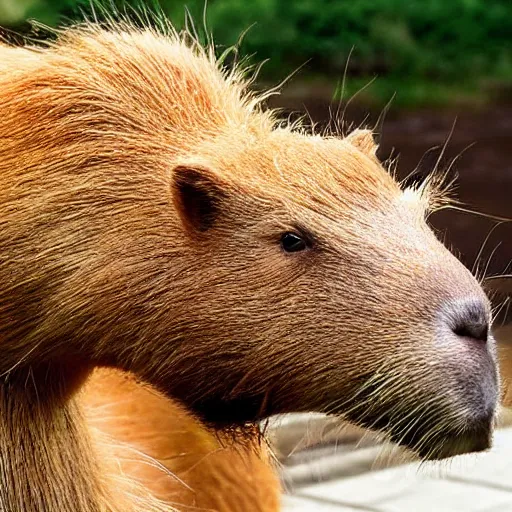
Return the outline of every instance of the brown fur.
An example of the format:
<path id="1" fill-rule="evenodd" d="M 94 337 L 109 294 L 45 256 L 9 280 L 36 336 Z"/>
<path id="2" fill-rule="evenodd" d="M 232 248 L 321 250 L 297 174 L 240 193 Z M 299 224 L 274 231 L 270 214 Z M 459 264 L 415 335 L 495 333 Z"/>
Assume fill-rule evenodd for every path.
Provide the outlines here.
<path id="1" fill-rule="evenodd" d="M 166 37 L 121 26 L 107 31 L 90 26 L 63 32 L 57 43 L 43 50 L 2 48 L 0 62 L 0 177 L 0 327 L 2 390 L 0 508 L 31 510 L 92 511 L 167 510 L 132 478 L 120 479 L 114 449 L 100 446 L 82 417 L 77 393 L 94 367 L 106 365 L 132 372 L 167 396 L 180 400 L 204 421 L 220 427 L 254 421 L 274 413 L 311 410 L 344 414 L 356 423 L 384 430 L 425 457 L 438 458 L 489 446 L 498 385 L 492 339 L 480 344 L 454 335 L 456 312 L 472 302 L 488 314 L 489 304 L 476 280 L 439 242 L 423 220 L 428 207 L 428 189 L 403 191 L 378 162 L 370 132 L 358 132 L 345 139 L 318 136 L 278 124 L 247 91 L 238 72 L 222 72 L 210 53 L 171 34 Z M 280 247 L 280 237 L 285 231 L 307 232 L 308 250 L 287 255 Z"/>
<path id="2" fill-rule="evenodd" d="M 256 432 L 253 436 L 224 436 L 210 431 L 181 406 L 165 397 L 149 386 L 136 382 L 135 377 L 113 370 L 102 369 L 94 371 L 81 393 L 81 402 L 85 408 L 88 424 L 99 430 L 100 436 L 108 435 L 118 446 L 113 454 L 120 463 L 120 470 L 143 484 L 156 497 L 168 503 L 172 503 L 180 510 L 198 510 L 224 512 L 250 511 L 255 512 L 271 512 L 279 510 L 280 496 L 280 484 L 268 451 Z"/>

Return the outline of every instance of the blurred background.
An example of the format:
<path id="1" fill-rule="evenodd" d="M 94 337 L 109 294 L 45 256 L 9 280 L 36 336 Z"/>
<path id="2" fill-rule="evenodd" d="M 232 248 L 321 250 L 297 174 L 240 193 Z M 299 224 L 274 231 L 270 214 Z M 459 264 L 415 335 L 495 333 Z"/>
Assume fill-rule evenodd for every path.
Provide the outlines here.
<path id="1" fill-rule="evenodd" d="M 204 0 L 159 0 L 159 7 L 178 28 L 185 26 L 188 10 L 201 38 L 211 31 L 219 53 L 239 43 L 239 53 L 255 64 L 265 61 L 254 87 L 274 85 L 293 74 L 284 85 L 281 94 L 270 99 L 271 107 L 281 107 L 285 113 L 306 111 L 313 122 L 326 126 L 334 115 L 343 120 L 344 129 L 361 124 L 375 128 L 380 138 L 380 158 L 397 158 L 398 176 L 411 182 L 420 180 L 436 166 L 458 176 L 455 193 L 464 206 L 475 213 L 447 209 L 432 216 L 431 223 L 467 266 L 489 277 L 512 274 L 512 223 L 505 220 L 512 217 L 512 0 L 209 0 L 206 10 Z M 298 488 L 316 480 L 352 475 L 375 469 L 377 439 L 354 429 L 340 431 L 339 424 L 316 419 L 290 418 L 273 430 L 284 469 L 284 480 Z M 21 44 L 20 34 L 35 33 L 28 19 L 55 27 L 91 12 L 91 3 L 78 0 L 0 0 L 0 36 Z M 506 277 L 486 282 L 500 312 L 496 324 L 506 376 L 512 376 L 512 335 L 510 299 L 512 279 Z M 127 11 L 142 4 L 152 7 L 154 2 L 106 0 L 102 3 Z M 334 445 L 344 456 L 332 459 Z M 312 460 L 323 462 L 312 470 Z M 35 29 L 36 38 L 45 32 Z M 506 400 L 512 404 L 512 393 Z"/>

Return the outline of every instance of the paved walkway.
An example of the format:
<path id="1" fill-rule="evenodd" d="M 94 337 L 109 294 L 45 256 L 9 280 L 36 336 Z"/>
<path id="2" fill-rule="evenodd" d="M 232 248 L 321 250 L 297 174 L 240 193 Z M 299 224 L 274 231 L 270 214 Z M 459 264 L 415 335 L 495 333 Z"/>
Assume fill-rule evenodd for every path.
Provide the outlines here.
<path id="1" fill-rule="evenodd" d="M 284 512 L 482 512 L 512 512 L 512 427 L 497 431 L 493 450 L 484 454 L 458 457 L 447 462 L 422 464 L 409 464 L 382 470 L 367 472 L 358 476 L 333 480 L 319 484 L 300 487 L 291 495 L 284 496 Z"/>

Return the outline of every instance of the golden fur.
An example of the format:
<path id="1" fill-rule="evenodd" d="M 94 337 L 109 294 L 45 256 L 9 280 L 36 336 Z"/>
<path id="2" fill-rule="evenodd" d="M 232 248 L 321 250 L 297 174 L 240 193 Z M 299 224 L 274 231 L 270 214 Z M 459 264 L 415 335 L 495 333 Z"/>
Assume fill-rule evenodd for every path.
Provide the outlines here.
<path id="1" fill-rule="evenodd" d="M 91 417 L 84 419 L 82 388 L 94 367 L 108 366 L 131 372 L 164 395 L 179 400 L 202 421 L 217 428 L 253 422 L 274 413 L 309 410 L 342 414 L 361 425 L 379 428 L 425 457 L 438 458 L 489 446 L 498 386 L 493 344 L 457 338 L 454 315 L 473 304 L 488 317 L 489 304 L 476 280 L 439 242 L 425 223 L 429 191 L 403 191 L 376 159 L 371 133 L 359 130 L 344 139 L 307 134 L 304 130 L 281 125 L 248 90 L 240 73 L 223 71 L 211 52 L 176 34 L 162 35 L 121 25 L 104 29 L 91 25 L 64 31 L 55 43 L 43 49 L 1 47 L 0 52 L 0 331 L 2 384 L 0 410 L 0 508 L 7 510 L 95 511 L 168 510 L 170 505 L 160 501 L 132 475 L 118 471 L 123 459 L 107 433 L 123 438 L 114 421 L 91 433 Z M 307 239 L 307 250 L 288 255 L 279 245 L 283 233 L 292 231 Z M 149 451 L 142 433 L 127 442 Z"/>
<path id="2" fill-rule="evenodd" d="M 112 455 L 119 461 L 121 472 L 134 478 L 159 499 L 173 504 L 180 510 L 198 510 L 225 512 L 249 511 L 254 512 L 273 512 L 279 510 L 280 496 L 280 484 L 269 454 L 258 433 L 243 437 L 211 432 L 181 406 L 146 385 L 137 382 L 134 377 L 114 370 L 101 369 L 95 370 L 80 394 L 80 402 L 85 409 L 87 421 L 101 437 L 108 435 L 111 440 L 106 442 L 110 450 L 115 443 L 117 447 Z"/>

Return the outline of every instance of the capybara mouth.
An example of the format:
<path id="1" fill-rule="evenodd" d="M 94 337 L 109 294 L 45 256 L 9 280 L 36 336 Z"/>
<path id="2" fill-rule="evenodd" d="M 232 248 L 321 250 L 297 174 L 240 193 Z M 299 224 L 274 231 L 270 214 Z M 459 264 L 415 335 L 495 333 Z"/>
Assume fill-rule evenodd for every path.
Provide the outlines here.
<path id="1" fill-rule="evenodd" d="M 362 419 L 349 413 L 348 417 L 360 426 L 384 433 L 393 442 L 412 451 L 423 460 L 430 461 L 439 460 L 469 453 L 485 451 L 491 447 L 495 419 L 494 410 L 490 410 L 482 416 L 464 421 L 455 421 L 453 425 L 443 420 L 439 411 L 432 411 L 422 419 L 412 419 L 408 413 L 394 414 L 392 418 L 385 413 L 372 415 L 365 414 Z"/>
<path id="2" fill-rule="evenodd" d="M 396 442 L 412 450 L 423 460 L 440 460 L 451 457 L 464 454 L 484 451 L 490 448 L 492 444 L 493 420 L 493 416 L 482 421 L 464 428 L 464 430 L 460 429 L 445 429 L 441 428 L 437 429 L 435 425 L 428 429 L 419 428 L 413 432 L 403 435 L 391 431 L 390 437 L 392 441 Z"/>
<path id="3" fill-rule="evenodd" d="M 447 400 L 439 390 L 434 398 L 424 394 L 416 395 L 415 399 L 402 392 L 392 397 L 377 383 L 363 385 L 353 398 L 353 403 L 345 403 L 346 410 L 334 411 L 361 427 L 383 433 L 393 442 L 412 451 L 423 460 L 439 460 L 469 453 L 485 451 L 491 447 L 495 423 L 498 392 L 497 383 L 493 373 L 490 378 L 471 384 L 465 381 L 464 392 L 454 399 Z"/>

